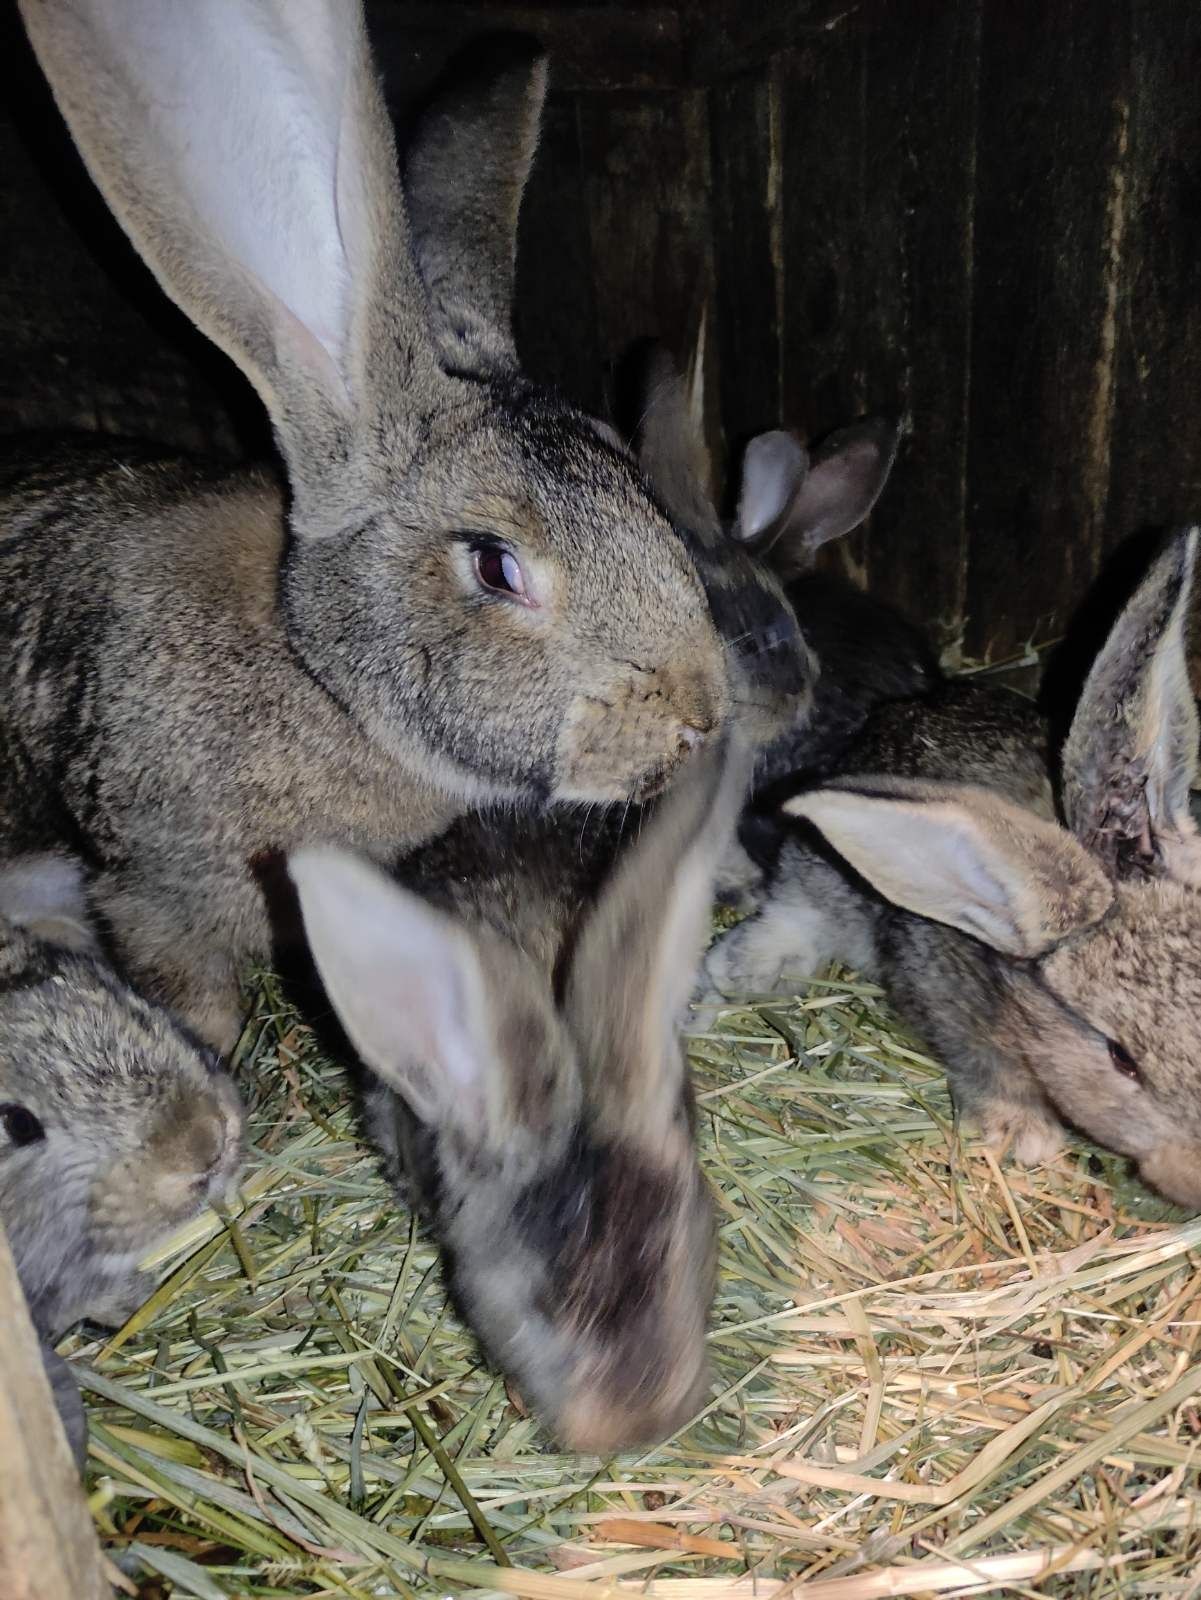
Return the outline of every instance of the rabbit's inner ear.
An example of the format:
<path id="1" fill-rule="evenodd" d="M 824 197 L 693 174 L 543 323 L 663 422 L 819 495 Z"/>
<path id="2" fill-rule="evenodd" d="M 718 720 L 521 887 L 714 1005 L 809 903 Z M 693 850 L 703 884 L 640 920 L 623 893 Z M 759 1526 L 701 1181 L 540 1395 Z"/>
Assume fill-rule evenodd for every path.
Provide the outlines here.
<path id="1" fill-rule="evenodd" d="M 490 1073 L 487 987 L 478 955 L 470 939 L 454 921 L 350 852 L 324 848 L 297 851 L 288 867 L 297 888 L 310 949 L 330 1001 L 357 1052 L 372 1071 L 407 1100 L 419 1117 L 432 1123 L 481 1121 Z"/>
<path id="2" fill-rule="evenodd" d="M 1114 892 L 1101 870 L 1066 831 L 988 793 L 963 786 L 909 783 L 902 780 L 863 778 L 848 786 L 813 791 L 788 801 L 783 810 L 813 823 L 847 862 L 890 902 L 916 914 L 956 928 L 1006 954 L 1024 959 L 1045 953 L 1067 935 L 1095 924 L 1111 905 Z"/>
<path id="3" fill-rule="evenodd" d="M 799 489 L 764 542 L 770 550 L 770 563 L 785 577 L 809 568 L 820 546 L 853 530 L 866 518 L 883 489 L 893 465 L 899 440 L 899 427 L 882 419 L 873 419 L 850 426 L 833 435 L 816 451 Z"/>
<path id="4" fill-rule="evenodd" d="M 163 0 L 46 0 L 23 9 L 32 42 L 90 172 L 160 283 L 190 317 L 246 372 L 271 413 L 299 498 L 297 523 L 312 522 L 303 503 L 309 482 L 347 454 L 351 428 L 386 395 L 365 392 L 395 386 L 369 366 L 406 361 L 405 380 L 437 381 L 421 285 L 409 253 L 391 128 L 375 81 L 359 5 L 338 0 L 267 6 L 231 0 L 163 4 Z"/>
<path id="5" fill-rule="evenodd" d="M 1116 876 L 1165 869 L 1193 881 L 1196 875 L 1196 829 L 1190 814 L 1189 795 L 1197 773 L 1198 715 L 1188 676 L 1185 634 L 1199 531 L 1195 528 L 1176 533 L 1122 612 L 1088 676 L 1063 753 L 1064 812 L 1074 833 Z"/>
<path id="6" fill-rule="evenodd" d="M 808 453 L 792 434 L 782 430 L 775 430 L 755 436 L 748 444 L 744 455 L 736 520 L 734 530 L 736 537 L 745 542 L 756 542 L 764 552 L 775 547 L 776 541 L 788 534 L 790 512 L 801 492 L 809 467 Z"/>
<path id="7" fill-rule="evenodd" d="M 406 154 L 404 185 L 417 261 L 429 295 L 434 335 L 449 367 L 478 374 L 516 370 L 518 364 L 511 330 L 518 217 L 539 134 L 546 89 L 546 60 L 533 42 L 511 34 L 482 41 L 453 62 L 445 85 L 422 116 Z"/>

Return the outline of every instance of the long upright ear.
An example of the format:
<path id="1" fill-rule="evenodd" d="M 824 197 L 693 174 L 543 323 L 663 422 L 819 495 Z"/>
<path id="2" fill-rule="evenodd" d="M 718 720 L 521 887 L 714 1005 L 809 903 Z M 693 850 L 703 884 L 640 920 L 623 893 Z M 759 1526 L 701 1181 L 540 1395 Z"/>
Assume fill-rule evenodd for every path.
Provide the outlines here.
<path id="1" fill-rule="evenodd" d="M 785 578 L 809 569 L 820 546 L 851 531 L 867 517 L 887 482 L 899 445 L 900 429 L 896 422 L 878 418 L 856 423 L 828 437 L 814 453 L 795 493 L 787 499 L 774 519 L 766 520 L 773 504 L 781 499 L 776 451 L 759 447 L 759 440 L 752 441 L 745 458 L 739 506 L 740 536 L 758 540 L 757 548 Z M 758 508 L 757 517 L 750 516 L 751 508 Z M 776 435 L 760 436 L 771 441 Z"/>
<path id="2" fill-rule="evenodd" d="M 711 467 L 698 415 L 688 384 L 677 370 L 669 352 L 660 343 L 649 343 L 639 352 L 640 368 L 636 381 L 641 404 L 634 441 L 639 462 L 673 521 L 711 548 L 725 540 L 718 512 L 710 495 Z M 697 382 L 703 369 L 703 322 L 702 342 L 698 350 L 695 374 Z"/>
<path id="3" fill-rule="evenodd" d="M 1070 933 L 1094 924 L 1111 905 L 1114 891 L 1102 871 L 1070 833 L 984 790 L 966 786 L 869 777 L 845 780 L 787 801 L 784 812 L 813 822 L 837 852 L 887 900 L 918 915 L 950 925 L 1008 955 L 1026 958 L 1042 954 Z"/>
<path id="4" fill-rule="evenodd" d="M 318 490 L 385 404 L 391 429 L 405 422 L 395 388 L 439 383 L 421 284 L 411 255 L 391 129 L 372 67 L 358 0 L 19 0 L 31 41 L 85 162 L 110 206 L 167 293 L 248 376 L 267 406 L 291 473 L 298 533 L 332 532 Z"/>
<path id="5" fill-rule="evenodd" d="M 640 839 L 625 853 L 580 934 L 568 976 L 564 1006 L 588 1073 L 588 1092 L 614 1131 L 654 1146 L 676 1112 L 684 1068 L 677 1027 L 690 995 L 709 924 L 714 875 L 748 786 L 752 756 L 731 739 L 724 749 L 708 748 L 690 761 L 643 830 Z"/>
<path id="6" fill-rule="evenodd" d="M 492 1047 L 487 979 L 473 941 L 457 923 L 352 853 L 331 847 L 300 849 L 289 858 L 289 872 L 297 888 L 309 946 L 327 994 L 349 1038 L 366 1065 L 403 1096 L 421 1119 L 435 1124 L 455 1120 L 478 1125 L 485 1114 Z"/>
<path id="7" fill-rule="evenodd" d="M 1070 828 L 1112 875 L 1180 870 L 1183 856 L 1196 855 L 1197 835 L 1189 810 L 1189 791 L 1197 770 L 1198 716 L 1189 681 L 1184 636 L 1196 556 L 1198 528 L 1175 532 L 1120 615 L 1087 678 L 1063 753 L 1063 805 Z"/>
<path id="8" fill-rule="evenodd" d="M 511 329 L 519 210 L 538 142 L 547 78 L 546 57 L 533 41 L 518 35 L 501 35 L 478 41 L 452 64 L 448 78 L 421 118 L 405 156 L 405 187 L 417 259 L 429 293 L 435 335 L 448 365 L 475 374 L 516 369 L 518 362 Z"/>

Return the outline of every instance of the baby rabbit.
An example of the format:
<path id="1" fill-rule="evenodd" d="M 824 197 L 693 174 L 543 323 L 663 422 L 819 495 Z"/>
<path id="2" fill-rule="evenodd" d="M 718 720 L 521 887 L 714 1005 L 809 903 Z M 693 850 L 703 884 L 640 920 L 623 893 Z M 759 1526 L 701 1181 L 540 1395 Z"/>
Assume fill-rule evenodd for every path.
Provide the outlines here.
<path id="1" fill-rule="evenodd" d="M 782 965 L 803 974 L 835 954 L 875 974 L 948 1068 L 957 1102 L 993 1142 L 1012 1143 L 1019 1160 L 1046 1160 L 1062 1146 L 1061 1118 L 1100 1143 L 1134 1158 L 1145 1181 L 1179 1204 L 1201 1209 L 1201 845 L 1188 805 L 1197 762 L 1198 722 L 1187 674 L 1183 639 L 1199 535 L 1192 528 L 1172 535 L 1114 626 L 1086 681 L 1061 755 L 1060 822 L 1053 815 L 1040 718 L 1017 697 L 976 687 L 880 711 L 847 756 L 838 780 L 787 801 L 784 810 L 806 824 L 783 849 L 763 912 L 722 939 L 707 963 L 707 982 L 721 990 L 773 987 Z"/>
<path id="2" fill-rule="evenodd" d="M 701 1407 L 707 1383 L 704 1330 L 714 1287 L 714 1219 L 694 1147 L 689 1085 L 677 1027 L 708 927 L 713 867 L 745 792 L 748 758 L 714 746 L 692 758 L 591 898 L 577 894 L 567 907 L 556 852 L 526 851 L 524 885 L 503 869 L 493 876 L 479 856 L 457 862 L 445 841 L 412 876 L 426 894 L 404 889 L 360 858 L 330 847 L 301 850 L 289 860 L 312 952 L 332 1005 L 360 1056 L 379 1081 L 367 1099 L 368 1126 L 396 1178 L 409 1177 L 444 1253 L 450 1292 L 485 1348 L 567 1448 L 603 1454 L 662 1440 Z"/>
<path id="3" fill-rule="evenodd" d="M 138 989 L 173 1006 L 214 1046 L 228 1048 L 239 1024 L 237 968 L 271 943 L 260 863 L 317 836 L 388 858 L 435 835 L 471 802 L 635 801 L 657 792 L 696 744 L 722 728 L 728 699 L 724 659 L 695 567 L 630 460 L 595 421 L 530 383 L 519 368 L 510 326 L 518 206 L 537 142 L 546 64 L 516 41 L 434 99 L 404 157 L 403 183 L 357 0 L 205 0 L 21 0 L 30 39 L 91 174 L 164 289 L 245 373 L 268 408 L 288 476 L 185 462 L 141 446 L 18 448 L 0 462 L 0 745 L 21 755 L 0 802 L 24 849 L 80 848 L 93 872 L 92 899 Z"/>
<path id="4" fill-rule="evenodd" d="M 141 1256 L 234 1182 L 241 1154 L 241 1112 L 233 1086 L 208 1053 L 161 1010 L 142 1001 L 93 954 L 78 868 L 63 857 L 25 858 L 0 867 L 0 1212 L 69 1441 L 81 1465 L 86 1431 L 75 1379 L 49 1342 L 82 1317 L 118 1324 L 144 1299 L 151 1285 L 136 1265 Z"/>

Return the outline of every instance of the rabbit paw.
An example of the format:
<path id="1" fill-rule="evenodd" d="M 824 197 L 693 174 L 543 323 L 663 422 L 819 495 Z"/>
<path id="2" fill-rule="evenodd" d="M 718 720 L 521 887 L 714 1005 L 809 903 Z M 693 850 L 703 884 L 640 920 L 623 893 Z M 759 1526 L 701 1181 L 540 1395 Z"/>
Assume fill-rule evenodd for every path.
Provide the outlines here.
<path id="1" fill-rule="evenodd" d="M 997 1152 L 1010 1151 L 1018 1163 L 1025 1166 L 1038 1166 L 1054 1160 L 1065 1147 L 1064 1130 L 1052 1113 L 1043 1107 L 1029 1102 L 991 1102 L 978 1116 L 981 1139 Z"/>

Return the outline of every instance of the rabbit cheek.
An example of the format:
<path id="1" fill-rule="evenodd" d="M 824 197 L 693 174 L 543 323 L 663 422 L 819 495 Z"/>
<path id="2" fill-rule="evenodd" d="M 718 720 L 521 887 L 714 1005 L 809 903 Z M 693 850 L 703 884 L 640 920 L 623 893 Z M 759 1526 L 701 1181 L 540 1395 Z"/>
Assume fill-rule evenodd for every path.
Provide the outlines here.
<path id="1" fill-rule="evenodd" d="M 643 801 L 658 793 L 689 754 L 721 725 L 728 711 L 726 686 L 700 680 L 690 669 L 667 667 L 644 668 L 625 663 L 606 681 L 599 677 L 589 692 L 578 695 L 570 706 L 559 736 L 556 765 L 558 778 L 553 799 L 564 801 Z"/>
<path id="2" fill-rule="evenodd" d="M 1195 1142 L 1178 1141 L 1161 1145 L 1139 1162 L 1140 1175 L 1146 1183 L 1174 1203 L 1191 1211 L 1201 1211 L 1201 1147 Z"/>

